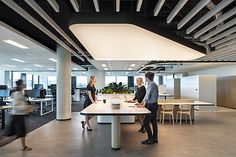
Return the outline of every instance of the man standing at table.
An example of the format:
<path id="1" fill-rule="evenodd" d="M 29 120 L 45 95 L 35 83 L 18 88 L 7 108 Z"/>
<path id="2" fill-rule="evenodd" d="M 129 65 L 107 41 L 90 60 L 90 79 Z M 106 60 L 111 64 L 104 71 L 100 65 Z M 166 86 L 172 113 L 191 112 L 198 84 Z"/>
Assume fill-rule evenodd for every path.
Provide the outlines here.
<path id="1" fill-rule="evenodd" d="M 146 95 L 145 96 L 142 103 L 142 107 L 146 107 L 147 109 L 151 111 L 151 113 L 146 115 L 143 123 L 144 123 L 145 130 L 147 131 L 148 139 L 144 141 L 142 141 L 142 144 L 149 144 L 158 143 L 158 129 L 156 117 L 157 115 L 158 105 L 157 103 L 159 94 L 158 92 L 158 88 L 157 84 L 153 81 L 154 77 L 154 73 L 150 72 L 147 72 L 145 75 L 146 82 L 148 83 Z M 151 121 L 152 125 L 153 131 L 151 129 L 149 124 Z"/>

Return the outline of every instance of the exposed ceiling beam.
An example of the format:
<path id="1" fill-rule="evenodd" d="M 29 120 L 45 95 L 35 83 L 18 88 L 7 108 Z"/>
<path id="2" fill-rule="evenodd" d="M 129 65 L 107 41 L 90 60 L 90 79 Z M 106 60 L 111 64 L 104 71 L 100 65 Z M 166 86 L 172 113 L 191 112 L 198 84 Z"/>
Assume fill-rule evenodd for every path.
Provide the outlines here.
<path id="1" fill-rule="evenodd" d="M 140 12 L 142 6 L 143 0 L 138 0 L 137 2 L 136 11 L 139 12 Z"/>
<path id="2" fill-rule="evenodd" d="M 232 52 L 231 51 L 236 49 L 236 47 L 234 45 L 230 45 L 232 46 L 228 46 L 217 50 L 211 52 L 206 55 L 206 56 L 200 58 L 208 59 L 206 58 L 211 58 L 215 56 L 221 56 L 227 54 L 228 52 Z"/>
<path id="3" fill-rule="evenodd" d="M 204 36 L 200 38 L 200 40 L 201 42 L 206 40 L 215 35 L 233 26 L 236 24 L 236 18 L 233 19 L 226 23 L 218 27 L 213 31 L 212 31 Z"/>
<path id="4" fill-rule="evenodd" d="M 219 34 L 212 38 L 206 40 L 206 44 L 210 44 L 227 36 L 235 32 L 236 32 L 236 26 L 226 31 Z"/>
<path id="5" fill-rule="evenodd" d="M 34 1 L 36 0 L 25 0 L 26 3 L 30 6 L 45 20 L 59 33 L 73 46 L 77 49 L 79 53 L 80 53 L 86 58 L 89 60 L 87 56 L 79 46 L 59 27 L 61 26 L 58 26 L 42 8 Z M 80 58 L 81 60 L 81 57 Z"/>
<path id="6" fill-rule="evenodd" d="M 227 19 L 236 14 L 236 7 L 232 9 L 226 13 L 220 16 L 220 17 L 209 24 L 194 34 L 194 38 L 196 38 L 200 36 L 209 30 L 218 25 Z"/>
<path id="7" fill-rule="evenodd" d="M 223 1 L 216 5 L 215 7 L 202 17 L 196 22 L 186 30 L 187 35 L 188 34 L 195 30 L 195 29 L 201 25 L 217 13 L 227 6 L 235 0 L 225 0 L 227 1 Z"/>
<path id="8" fill-rule="evenodd" d="M 211 44 L 211 47 L 214 47 L 218 45 L 233 39 L 236 39 L 236 33 L 232 34 L 218 41 Z"/>
<path id="9" fill-rule="evenodd" d="M 167 18 L 167 23 L 170 23 L 179 12 L 188 1 L 189 0 L 180 0 L 173 10 L 172 11 Z"/>
<path id="10" fill-rule="evenodd" d="M 218 49 L 228 46 L 235 44 L 236 44 L 236 38 L 234 39 L 219 45 L 214 48 L 217 49 Z"/>
<path id="11" fill-rule="evenodd" d="M 120 0 L 116 0 L 116 12 L 120 12 Z"/>
<path id="12" fill-rule="evenodd" d="M 154 16 L 157 16 L 165 2 L 165 0 L 159 0 L 155 7 L 154 12 Z"/>
<path id="13" fill-rule="evenodd" d="M 70 0 L 71 3 L 73 7 L 76 12 L 79 12 L 79 4 L 77 0 Z"/>
<path id="14" fill-rule="evenodd" d="M 55 1 L 57 0 L 47 0 L 50 5 L 55 11 L 55 12 L 59 12 L 59 6 L 57 2 Z"/>
<path id="15" fill-rule="evenodd" d="M 229 50 L 225 53 L 224 54 L 216 55 L 212 57 L 211 57 L 207 59 L 216 60 L 222 60 L 224 58 L 228 58 L 233 55 L 233 56 L 236 55 L 236 53 L 235 55 L 236 49 L 232 49 L 234 50 Z"/>
<path id="16" fill-rule="evenodd" d="M 55 35 L 39 22 L 23 9 L 13 1 L 6 0 L 2 0 L 3 4 L 4 2 L 5 4 L 16 12 L 35 26 L 40 30 L 50 37 L 52 39 L 55 41 L 67 50 L 83 61 L 85 60 L 82 58 L 74 51 L 67 45 L 62 41 Z"/>
<path id="17" fill-rule="evenodd" d="M 177 28 L 180 29 L 193 17 L 206 5 L 212 0 L 202 0 L 188 13 L 190 14 L 188 14 L 178 23 Z"/>
<path id="18" fill-rule="evenodd" d="M 99 9 L 99 4 L 98 0 L 93 0 L 94 5 L 96 12 L 97 12 L 101 11 Z"/>

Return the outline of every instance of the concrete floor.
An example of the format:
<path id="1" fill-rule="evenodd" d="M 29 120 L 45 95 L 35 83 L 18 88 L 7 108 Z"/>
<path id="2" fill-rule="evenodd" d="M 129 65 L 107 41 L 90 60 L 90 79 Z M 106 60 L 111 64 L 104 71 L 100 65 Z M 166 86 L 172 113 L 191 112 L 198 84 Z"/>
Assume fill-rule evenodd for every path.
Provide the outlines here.
<path id="1" fill-rule="evenodd" d="M 80 123 L 82 116 L 78 113 L 72 113 L 73 116 L 71 121 L 57 121 L 55 120 L 35 130 L 28 134 L 27 141 L 29 146 L 33 147 L 33 150 L 29 152 L 25 152 L 21 151 L 20 143 L 19 139 L 1 148 L 0 149 L 0 157 L 37 157 L 41 156 L 50 157 L 104 157 L 102 156 L 119 157 L 123 156 L 132 157 L 143 156 L 154 157 L 205 157 L 234 157 L 236 154 L 236 112 L 197 112 L 195 115 L 195 121 L 193 125 L 186 124 L 184 121 L 182 126 L 177 124 L 173 125 L 167 122 L 165 125 L 159 125 L 159 143 L 152 145 L 144 145 L 140 144 L 141 141 L 146 139 L 146 134 L 139 134 L 137 131 L 140 127 L 138 123 L 134 124 L 122 124 L 122 138 L 121 142 L 122 148 L 118 151 L 112 150 L 110 146 L 110 124 L 96 124 L 96 118 L 93 119 L 93 131 L 91 132 L 83 131 Z"/>

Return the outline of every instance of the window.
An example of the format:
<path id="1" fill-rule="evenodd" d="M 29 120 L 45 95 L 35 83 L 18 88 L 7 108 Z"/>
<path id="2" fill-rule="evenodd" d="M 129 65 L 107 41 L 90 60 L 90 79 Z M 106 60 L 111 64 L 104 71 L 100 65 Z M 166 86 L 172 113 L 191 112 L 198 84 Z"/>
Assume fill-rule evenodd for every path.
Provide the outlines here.
<path id="1" fill-rule="evenodd" d="M 105 86 L 109 86 L 107 85 L 113 82 L 116 82 L 116 76 L 105 76 Z"/>
<path id="2" fill-rule="evenodd" d="M 121 82 L 123 83 L 121 84 L 128 86 L 128 77 L 126 76 L 117 76 L 116 78 L 116 82 L 117 84 Z"/>
<path id="3" fill-rule="evenodd" d="M 32 74 L 26 74 L 26 89 L 32 89 Z"/>
<path id="4" fill-rule="evenodd" d="M 33 75 L 33 86 L 35 84 L 39 84 L 39 80 L 38 77 L 40 76 L 36 75 Z"/>
<path id="5" fill-rule="evenodd" d="M 160 76 L 156 75 L 154 77 L 154 81 L 158 86 L 159 84 L 159 77 Z"/>
<path id="6" fill-rule="evenodd" d="M 57 83 L 57 79 L 56 76 L 48 76 L 48 85 L 55 84 Z"/>
<path id="7" fill-rule="evenodd" d="M 16 87 L 16 83 L 15 83 L 17 80 L 21 79 L 21 73 L 19 72 L 13 72 L 13 87 Z"/>
<path id="8" fill-rule="evenodd" d="M 88 81 L 88 77 L 86 76 L 76 76 L 76 88 L 86 88 Z"/>

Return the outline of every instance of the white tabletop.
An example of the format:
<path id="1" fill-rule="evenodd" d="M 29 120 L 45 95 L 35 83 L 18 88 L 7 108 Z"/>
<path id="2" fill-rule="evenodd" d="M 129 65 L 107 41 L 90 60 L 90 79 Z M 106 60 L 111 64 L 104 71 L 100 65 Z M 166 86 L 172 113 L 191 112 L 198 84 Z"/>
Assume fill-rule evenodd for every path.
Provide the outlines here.
<path id="1" fill-rule="evenodd" d="M 89 106 L 83 110 L 81 111 L 81 115 L 144 115 L 150 113 L 151 113 L 148 109 L 144 108 L 139 108 L 135 107 L 134 103 L 121 102 L 120 109 L 112 109 L 111 103 L 107 102 L 108 103 L 104 103 L 101 101 L 96 102 L 98 103 L 94 103 Z"/>
<path id="2" fill-rule="evenodd" d="M 55 98 L 38 98 L 34 99 L 30 98 L 29 101 L 32 102 L 40 102 L 51 101 Z M 12 99 L 5 99 L 4 102 L 8 102 L 10 103 L 14 100 Z"/>
<path id="3" fill-rule="evenodd" d="M 169 102 L 165 102 L 167 103 L 162 102 L 158 102 L 158 105 L 170 104 L 174 105 L 189 104 L 193 105 L 194 106 L 214 106 L 214 103 L 210 103 L 201 101 L 195 101 L 191 103 L 190 102 L 186 103 L 176 102 L 177 103 Z"/>

